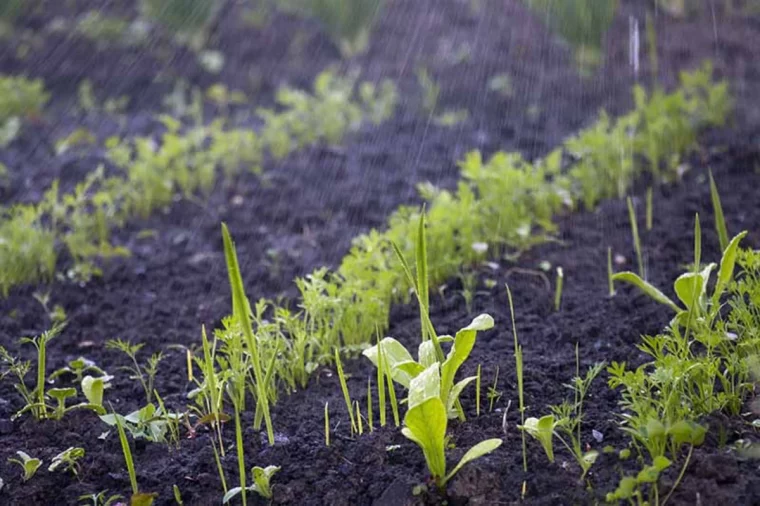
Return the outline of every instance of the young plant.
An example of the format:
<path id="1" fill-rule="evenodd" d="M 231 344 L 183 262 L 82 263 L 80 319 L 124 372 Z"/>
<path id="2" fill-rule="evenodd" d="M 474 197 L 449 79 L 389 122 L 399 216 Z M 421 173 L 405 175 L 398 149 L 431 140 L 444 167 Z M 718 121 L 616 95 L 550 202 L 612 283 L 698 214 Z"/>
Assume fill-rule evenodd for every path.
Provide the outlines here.
<path id="1" fill-rule="evenodd" d="M 328 447 L 330 446 L 330 431 L 329 408 L 329 402 L 325 402 L 324 411 L 324 424 L 325 442 L 325 446 Z"/>
<path id="2" fill-rule="evenodd" d="M 487 397 L 489 401 L 489 412 L 493 412 L 494 404 L 503 396 L 502 392 L 497 389 L 499 374 L 499 368 L 497 365 L 496 369 L 493 382 L 488 390 Z"/>
<path id="3" fill-rule="evenodd" d="M 132 490 L 132 495 L 129 502 L 133 506 L 151 506 L 155 498 L 159 494 L 140 492 L 137 481 L 134 463 L 126 433 L 118 415 L 114 413 L 115 421 L 117 428 L 120 442 L 128 473 Z"/>
<path id="4" fill-rule="evenodd" d="M 553 439 L 556 437 L 574 457 L 582 470 L 581 480 L 583 480 L 591 467 L 598 457 L 599 452 L 594 450 L 584 451 L 581 434 L 581 426 L 583 418 L 583 402 L 591 384 L 604 367 L 603 363 L 596 364 L 588 370 L 585 377 L 580 376 L 579 368 L 578 347 L 576 344 L 576 377 L 573 378 L 572 383 L 566 386 L 574 391 L 574 398 L 572 403 L 566 401 L 559 405 L 550 406 L 551 414 L 539 418 L 527 418 L 521 428 L 541 443 L 550 462 L 554 462 Z"/>
<path id="5" fill-rule="evenodd" d="M 417 444 L 422 449 L 428 468 L 435 483 L 439 490 L 444 491 L 447 483 L 464 465 L 497 449 L 503 441 L 497 438 L 482 441 L 467 451 L 458 464 L 447 473 L 445 453 L 446 433 L 448 421 L 447 408 L 442 399 L 442 381 L 439 363 L 433 363 L 409 382 L 409 408 L 404 419 L 403 435 Z"/>
<path id="6" fill-rule="evenodd" d="M 627 202 L 630 224 L 635 251 L 637 260 L 639 275 L 641 278 L 646 279 L 642 255 L 641 246 L 636 216 L 633 204 L 631 197 L 627 197 Z"/>
<path id="7" fill-rule="evenodd" d="M 521 425 L 525 425 L 525 415 L 526 407 L 524 401 L 523 359 L 522 347 L 519 343 L 518 338 L 515 320 L 515 314 L 512 294 L 511 290 L 507 284 L 505 284 L 508 297 L 514 345 L 514 354 L 516 369 L 517 382 L 518 392 L 519 408 L 521 419 Z M 523 470 L 527 473 L 527 450 L 525 432 L 523 430 L 521 434 L 522 440 Z M 498 379 L 498 367 L 497 372 L 496 379 Z M 494 405 L 492 401 L 491 408 Z"/>
<path id="8" fill-rule="evenodd" d="M 267 466 L 265 469 L 255 465 L 251 470 L 253 484 L 247 489 L 250 492 L 255 492 L 265 499 L 272 499 L 272 492 L 270 484 L 270 481 L 273 475 L 280 470 L 280 466 Z M 240 487 L 236 487 L 229 490 L 223 497 L 223 505 L 242 492 Z"/>
<path id="9" fill-rule="evenodd" d="M 647 189 L 646 194 L 646 230 L 650 232 L 653 227 L 653 189 L 650 185 Z"/>
<path id="10" fill-rule="evenodd" d="M 42 463 L 41 459 L 31 457 L 23 451 L 17 451 L 16 453 L 19 458 L 8 458 L 9 462 L 17 464 L 23 468 L 22 480 L 26 482 L 34 476 Z"/>
<path id="11" fill-rule="evenodd" d="M 78 501 L 89 501 L 89 506 L 116 506 L 117 502 L 123 499 L 123 495 L 115 494 L 109 496 L 107 490 L 102 491 L 97 493 L 83 495 L 78 498 Z"/>
<path id="12" fill-rule="evenodd" d="M 59 335 L 64 326 L 62 325 L 56 325 L 52 329 L 32 338 L 22 338 L 19 342 L 33 345 L 37 351 L 37 383 L 35 388 L 32 393 L 35 402 L 31 410 L 35 418 L 39 420 L 47 417 L 47 408 L 45 396 L 46 374 L 46 351 L 47 343 Z"/>
<path id="13" fill-rule="evenodd" d="M 719 193 L 711 170 L 709 170 L 709 180 L 711 199 L 713 209 L 715 229 L 719 239 L 721 251 L 724 251 L 728 246 L 729 242 L 727 229 Z"/>
<path id="14" fill-rule="evenodd" d="M 67 365 L 54 371 L 48 378 L 48 382 L 53 382 L 61 376 L 68 375 L 73 376 L 76 383 L 81 383 L 85 374 L 85 373 L 92 372 L 102 377 L 110 378 L 104 370 L 97 366 L 94 362 L 83 357 L 76 358 L 78 359 L 69 361 Z"/>
<path id="15" fill-rule="evenodd" d="M 169 413 L 165 411 L 165 407 L 157 407 L 153 404 L 148 404 L 142 408 L 126 415 L 122 415 L 113 413 L 100 416 L 101 420 L 109 426 L 120 425 L 123 429 L 128 430 L 134 439 L 144 438 L 152 442 L 166 442 L 168 433 L 172 438 L 176 437 L 176 429 L 172 429 L 179 421 L 182 415 L 175 413 Z"/>
<path id="16" fill-rule="evenodd" d="M 52 462 L 48 468 L 48 471 L 52 472 L 58 470 L 65 472 L 65 471 L 69 471 L 77 477 L 79 476 L 80 467 L 79 460 L 84 457 L 85 453 L 84 449 L 80 447 L 71 447 L 52 458 Z"/>
<path id="17" fill-rule="evenodd" d="M 335 352 L 335 362 L 341 388 L 351 424 L 351 433 L 352 435 L 358 431 L 357 422 L 352 407 L 352 403 L 349 390 L 347 386 L 345 374 L 344 374 L 338 350 L 336 347 Z"/>
<path id="18" fill-rule="evenodd" d="M 674 290 L 678 298 L 685 307 L 684 309 L 655 287 L 631 272 L 622 272 L 614 275 L 613 280 L 632 284 L 654 300 L 671 308 L 676 314 L 673 321 L 685 327 L 701 323 L 709 324 L 718 316 L 720 308 L 720 298 L 728 288 L 733 275 L 737 257 L 739 243 L 748 232 L 742 232 L 731 239 L 722 256 L 719 267 L 712 263 L 700 270 L 701 244 L 701 230 L 699 224 L 699 216 L 695 220 L 695 252 L 694 271 L 683 274 L 677 278 L 674 284 Z M 712 271 L 718 267 L 718 274 L 712 296 L 708 297 L 707 291 L 709 279 Z"/>
<path id="19" fill-rule="evenodd" d="M 154 353 L 148 360 L 144 366 L 141 366 L 138 361 L 136 355 L 144 347 L 143 343 L 133 345 L 131 342 L 119 339 L 113 339 L 106 342 L 106 348 L 120 351 L 128 356 L 132 362 L 131 366 L 124 367 L 122 368 L 132 373 L 130 379 L 139 381 L 142 387 L 146 397 L 146 403 L 151 405 L 153 394 L 155 377 L 158 371 L 160 363 L 163 357 L 161 352 Z"/>
<path id="20" fill-rule="evenodd" d="M 554 309 L 557 313 L 560 309 L 562 297 L 562 293 L 564 278 L 564 273 L 562 267 L 557 267 L 556 272 L 555 294 L 554 299 Z"/>
<path id="21" fill-rule="evenodd" d="M 614 272 L 612 264 L 612 248 L 608 246 L 607 251 L 607 263 L 608 285 L 608 291 L 609 297 L 614 297 L 615 293 L 614 286 L 614 282 L 613 278 Z"/>

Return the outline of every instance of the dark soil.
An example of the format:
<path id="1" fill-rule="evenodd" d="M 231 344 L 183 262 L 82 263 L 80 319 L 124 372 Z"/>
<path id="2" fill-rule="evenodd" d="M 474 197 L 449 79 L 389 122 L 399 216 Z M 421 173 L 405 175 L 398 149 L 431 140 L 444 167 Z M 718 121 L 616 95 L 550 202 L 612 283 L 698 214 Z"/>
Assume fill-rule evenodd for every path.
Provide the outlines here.
<path id="1" fill-rule="evenodd" d="M 83 354 L 117 376 L 106 396 L 122 414 L 142 405 L 143 391 L 119 369 L 125 358 L 104 348 L 105 340 L 117 337 L 147 344 L 143 355 L 162 349 L 167 355 L 157 381 L 158 390 L 171 409 L 184 409 L 187 390 L 184 353 L 168 346 L 198 344 L 201 324 L 214 327 L 230 308 L 218 223 L 227 221 L 236 240 L 249 295 L 256 297 L 297 296 L 292 279 L 322 265 L 335 266 L 358 234 L 379 226 L 399 204 L 418 203 L 414 184 L 427 180 L 451 188 L 459 177 L 455 162 L 468 150 L 520 150 L 530 156 L 541 154 L 593 119 L 600 106 L 616 114 L 630 107 L 629 87 L 637 80 L 628 64 L 628 15 L 643 16 L 645 1 L 625 2 L 608 38 L 606 61 L 596 77 L 584 81 L 574 69 L 569 49 L 548 34 L 517 0 L 485 2 L 476 13 L 465 0 L 389 1 L 367 54 L 353 61 L 368 79 L 393 78 L 403 96 L 395 119 L 349 137 L 341 148 L 317 146 L 266 168 L 266 178 L 244 177 L 219 187 L 201 204 L 181 200 L 164 213 L 131 225 L 116 234 L 116 242 L 130 247 L 132 257 L 105 263 L 103 276 L 82 287 L 59 281 L 50 286 L 52 303 L 64 305 L 71 322 L 49 348 L 49 370 Z M 495 316 L 497 328 L 480 336 L 466 373 L 483 366 L 485 415 L 474 416 L 474 388 L 463 395 L 469 422 L 452 425 L 452 462 L 482 438 L 502 436 L 502 410 L 512 401 L 505 444 L 493 454 L 465 467 L 449 486 L 450 503 L 499 504 L 519 502 L 522 482 L 526 479 L 529 504 L 590 504 L 614 488 L 621 473 L 616 457 L 601 456 L 590 475 L 591 491 L 578 481 L 579 470 L 564 452 L 551 466 L 537 445 L 530 443 L 529 473 L 523 474 L 511 336 L 504 283 L 508 281 L 515 295 L 518 333 L 524 346 L 528 413 L 536 416 L 568 394 L 562 385 L 575 374 L 574 346 L 579 343 L 583 369 L 597 361 L 642 361 L 635 345 L 640 334 L 658 332 L 670 319 L 667 310 L 627 289 L 607 298 L 606 248 L 633 259 L 625 202 L 605 202 L 596 212 L 562 217 L 560 243 L 538 247 L 516 262 L 482 269 L 473 308 L 468 313 L 456 279 L 432 303 L 432 318 L 440 332 L 454 332 L 481 311 Z M 0 71 L 42 77 L 54 94 L 43 124 L 27 130 L 0 158 L 11 170 L 11 185 L 0 195 L 5 203 L 35 200 L 55 177 L 71 186 L 104 158 L 101 150 L 54 158 L 44 146 L 84 123 L 101 137 L 158 133 L 153 117 L 163 96 L 180 76 L 201 87 L 220 81 L 245 91 L 258 104 L 271 104 L 273 90 L 283 82 L 307 87 L 319 71 L 339 60 L 336 51 L 312 23 L 278 15 L 262 30 L 241 23 L 238 5 L 229 4 L 209 45 L 224 52 L 227 64 L 219 77 L 204 73 L 191 53 L 161 48 L 98 50 L 75 36 L 44 35 L 25 60 L 17 58 L 18 38 L 0 49 Z M 706 259 L 718 258 L 705 171 L 711 166 L 720 187 L 730 231 L 751 230 L 746 245 L 759 246 L 755 225 L 760 217 L 758 133 L 760 84 L 760 20 L 711 16 L 709 9 L 702 17 L 680 21 L 658 14 L 661 82 L 673 86 L 677 72 L 712 57 L 718 74 L 730 79 L 738 107 L 733 127 L 705 135 L 683 183 L 656 190 L 654 229 L 642 236 L 651 282 L 667 288 L 691 256 L 694 212 L 702 215 Z M 306 390 L 281 399 L 273 413 L 279 442 L 272 448 L 248 429 L 246 464 L 283 466 L 274 479 L 274 502 L 281 504 L 399 504 L 442 501 L 440 497 L 409 495 L 427 474 L 421 452 L 391 427 L 351 440 L 336 376 L 327 369 L 318 371 Z M 97 439 L 107 429 L 92 413 L 73 413 L 58 423 L 9 418 L 22 404 L 8 380 L 0 383 L 0 476 L 5 482 L 1 504 L 75 504 L 79 495 L 105 490 L 128 493 L 128 478 L 116 437 Z M 669 504 L 760 504 L 760 482 L 753 462 L 743 462 L 716 441 L 717 426 L 724 423 L 729 442 L 752 435 L 744 420 L 718 420 Z M 135 443 L 134 452 L 140 488 L 161 493 L 157 504 L 172 504 L 172 484 L 179 485 L 186 505 L 218 504 L 222 493 L 207 432 L 171 450 L 162 445 Z M 31 359 L 30 350 L 17 346 L 17 338 L 42 332 L 50 323 L 27 286 L 1 302 L 0 344 Z M 615 417 L 617 396 L 599 379 L 587 403 L 584 443 L 597 448 L 626 444 Z M 87 449 L 79 480 L 43 469 L 27 484 L 7 459 L 19 449 L 46 461 L 72 445 Z M 442 87 L 441 108 L 468 108 L 470 120 L 451 129 L 435 126 L 419 108 L 421 98 L 415 75 L 418 64 L 428 67 Z M 83 116 L 73 112 L 78 81 L 89 77 L 98 94 L 133 98 L 124 126 L 102 115 Z M 563 268 L 566 276 L 562 311 L 552 312 L 553 295 L 539 279 L 514 269 L 536 269 L 542 260 Z M 415 343 L 418 327 L 415 307 L 394 308 L 389 335 Z M 346 363 L 354 398 L 362 402 L 371 368 L 365 360 Z M 51 8 L 24 20 L 25 26 L 39 30 L 55 15 L 73 15 L 61 2 L 49 2 Z M 513 78 L 514 96 L 505 98 L 486 90 L 489 77 L 505 71 Z M 92 7 L 133 16 L 126 2 L 73 2 L 78 13 Z M 488 413 L 485 391 L 499 366 L 500 399 Z M 324 447 L 323 406 L 329 400 L 334 425 L 332 446 Z M 448 53 L 469 43 L 470 59 L 455 64 Z M 232 484 L 237 466 L 232 450 L 223 463 Z M 639 80 L 650 81 L 645 57 Z M 590 435 L 593 428 L 605 437 L 600 444 Z M 232 427 L 225 427 L 226 441 L 233 442 Z M 485 280 L 496 280 L 495 289 L 486 289 Z M 663 478 L 665 491 L 676 475 Z"/>

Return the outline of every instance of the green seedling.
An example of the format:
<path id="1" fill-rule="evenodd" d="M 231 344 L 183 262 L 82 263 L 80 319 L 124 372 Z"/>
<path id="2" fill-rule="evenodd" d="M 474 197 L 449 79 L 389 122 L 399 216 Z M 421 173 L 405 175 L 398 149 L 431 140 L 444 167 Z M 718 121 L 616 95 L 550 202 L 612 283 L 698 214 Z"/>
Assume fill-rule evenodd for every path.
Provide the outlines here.
<path id="1" fill-rule="evenodd" d="M 610 297 L 613 297 L 615 294 L 613 277 L 614 273 L 612 262 L 612 248 L 608 246 L 607 251 L 607 263 L 608 285 L 608 293 Z"/>
<path id="2" fill-rule="evenodd" d="M 129 477 L 132 490 L 130 501 L 130 506 L 151 506 L 158 494 L 154 493 L 150 493 L 140 492 L 137 481 L 135 468 L 130 446 L 123 426 L 119 415 L 113 413 L 115 423 L 117 427 L 119 438 Z"/>
<path id="3" fill-rule="evenodd" d="M 351 423 L 351 433 L 352 435 L 358 431 L 356 419 L 353 412 L 352 405 L 353 405 L 347 385 L 345 374 L 344 374 L 338 350 L 336 348 L 335 353 L 335 361 L 341 389 L 349 416 Z"/>
<path id="4" fill-rule="evenodd" d="M 439 338 L 444 342 L 454 342 L 443 363 L 438 363 L 431 341 L 422 342 L 419 346 L 418 361 L 414 360 L 411 355 L 401 343 L 392 338 L 385 338 L 381 341 L 386 366 L 390 368 L 393 379 L 409 390 L 412 380 L 433 364 L 439 364 L 441 368 L 440 393 L 442 401 L 447 410 L 447 416 L 451 418 L 463 417 L 461 410 L 456 407 L 459 396 L 465 387 L 476 379 L 474 375 L 455 383 L 454 379 L 457 371 L 467 359 L 475 343 L 477 332 L 492 328 L 494 323 L 491 315 L 483 314 L 474 319 L 468 326 L 457 332 L 455 337 L 446 336 Z M 377 345 L 364 351 L 363 355 L 369 359 L 377 366 Z"/>
<path id="5" fill-rule="evenodd" d="M 23 344 L 31 344 L 37 349 L 37 383 L 32 395 L 36 402 L 31 408 L 31 412 L 37 420 L 39 420 L 47 417 L 47 409 L 45 397 L 46 363 L 46 351 L 47 343 L 59 335 L 63 329 L 63 325 L 56 325 L 52 329 L 32 338 L 23 338 L 19 341 Z"/>
<path id="6" fill-rule="evenodd" d="M 325 442 L 325 446 L 328 447 L 330 446 L 330 431 L 329 408 L 329 402 L 325 402 L 324 413 L 324 422 Z"/>
<path id="7" fill-rule="evenodd" d="M 434 114 L 440 95 L 440 86 L 431 76 L 427 69 L 421 66 L 416 73 L 418 82 L 423 93 L 422 107 L 425 112 L 430 115 Z"/>
<path id="8" fill-rule="evenodd" d="M 723 212 L 720 196 L 711 170 L 709 170 L 709 180 L 711 199 L 713 209 L 715 229 L 719 239 L 721 251 L 725 251 L 729 244 L 728 235 L 725 218 Z"/>
<path id="9" fill-rule="evenodd" d="M 642 506 L 650 504 L 657 505 L 661 504 L 657 495 L 653 491 L 653 497 L 645 501 L 643 488 L 649 485 L 656 484 L 659 479 L 660 474 L 672 465 L 672 461 L 662 455 L 654 460 L 653 464 L 649 466 L 645 466 L 636 476 L 624 476 L 620 481 L 616 490 L 606 495 L 607 502 L 628 501 L 630 504 Z"/>
<path id="10" fill-rule="evenodd" d="M 180 414 L 164 412 L 165 408 L 157 407 L 153 404 L 148 404 L 142 408 L 126 415 L 120 415 L 116 413 L 101 415 L 100 419 L 109 426 L 120 425 L 123 429 L 128 430 L 134 439 L 143 438 L 153 442 L 167 442 L 167 433 L 172 434 L 172 425 L 177 424 L 182 417 Z"/>
<path id="11" fill-rule="evenodd" d="M 653 227 L 653 190 L 651 186 L 648 186 L 646 193 L 646 219 L 645 217 L 646 229 L 647 231 L 651 231 Z"/>
<path id="12" fill-rule="evenodd" d="M 272 499 L 272 492 L 270 484 L 270 481 L 273 475 L 280 470 L 280 466 L 268 466 L 264 468 L 256 466 L 251 469 L 251 472 L 253 483 L 247 490 L 250 492 L 255 492 L 265 499 Z M 223 504 L 227 503 L 236 496 L 241 493 L 241 490 L 238 486 L 229 490 L 223 497 Z"/>
<path id="13" fill-rule="evenodd" d="M 521 419 L 521 425 L 525 425 L 525 414 L 526 408 L 524 400 L 523 358 L 522 346 L 519 343 L 515 319 L 515 314 L 512 293 L 508 284 L 505 284 L 509 305 L 513 337 L 514 353 L 518 391 L 519 408 Z M 523 430 L 521 434 L 522 442 L 523 470 L 527 473 L 527 450 L 525 432 Z M 498 379 L 498 367 L 493 388 L 495 392 L 496 382 Z M 493 400 L 490 407 L 493 408 Z"/>
<path id="14" fill-rule="evenodd" d="M 68 471 L 78 477 L 79 475 L 80 467 L 79 460 L 83 458 L 85 454 L 85 450 L 80 447 L 71 447 L 52 458 L 52 462 L 48 468 L 48 471 L 52 472 L 57 470 L 65 472 Z"/>
<path id="15" fill-rule="evenodd" d="M 367 416 L 368 424 L 370 432 L 374 432 L 373 415 L 373 398 L 371 386 L 371 376 L 367 383 Z"/>
<path id="16" fill-rule="evenodd" d="M 86 501 L 89 506 L 114 506 L 124 497 L 118 494 L 108 495 L 108 491 L 105 490 L 98 493 L 89 494 L 83 495 L 78 498 L 78 501 Z"/>
<path id="17" fill-rule="evenodd" d="M 85 373 L 92 372 L 102 377 L 110 379 L 106 372 L 96 365 L 94 362 L 83 357 L 80 357 L 71 361 L 65 366 L 53 372 L 48 378 L 48 382 L 53 382 L 58 378 L 65 375 L 73 376 L 76 383 L 81 383 L 85 374 Z"/>
<path id="18" fill-rule="evenodd" d="M 481 364 L 478 364 L 475 383 L 476 395 L 476 416 L 480 417 L 481 405 Z"/>
<path id="19" fill-rule="evenodd" d="M 577 374 L 571 384 L 567 385 L 574 393 L 574 399 L 572 403 L 566 401 L 559 405 L 550 406 L 552 413 L 544 416 L 539 419 L 533 417 L 526 419 L 524 424 L 519 427 L 540 442 L 550 462 L 554 462 L 554 454 L 553 441 L 556 437 L 576 460 L 582 470 L 581 480 L 583 480 L 598 457 L 599 452 L 595 450 L 584 451 L 581 436 L 581 426 L 583 418 L 583 403 L 591 384 L 605 366 L 601 363 L 595 365 L 588 370 L 585 377 L 581 377 L 578 370 L 578 348 L 576 345 L 576 354 Z"/>
<path id="20" fill-rule="evenodd" d="M 448 420 L 447 408 L 442 400 L 442 382 L 439 363 L 434 363 L 411 380 L 409 391 L 409 408 L 404 419 L 403 435 L 418 444 L 422 450 L 429 470 L 435 483 L 440 490 L 445 490 L 446 484 L 464 465 L 485 455 L 497 449 L 502 443 L 502 439 L 489 439 L 479 443 L 466 452 L 458 464 L 447 473 L 445 453 L 446 443 L 446 432 Z"/>
<path id="21" fill-rule="evenodd" d="M 113 339 L 106 342 L 106 348 L 120 351 L 128 356 L 132 362 L 132 366 L 122 367 L 122 368 L 132 373 L 130 379 L 139 381 L 144 391 L 146 398 L 146 403 L 151 405 L 153 396 L 155 377 L 159 369 L 159 365 L 163 357 L 161 352 L 154 353 L 142 367 L 137 360 L 137 353 L 143 348 L 144 344 L 132 344 L 131 342 L 119 339 Z"/>
<path id="22" fill-rule="evenodd" d="M 182 498 L 181 492 L 179 488 L 175 483 L 172 488 L 175 501 L 178 505 L 179 506 L 183 506 L 184 502 Z"/>
<path id="23" fill-rule="evenodd" d="M 502 392 L 497 389 L 499 373 L 499 368 L 497 365 L 493 383 L 489 388 L 487 393 L 487 397 L 489 401 L 489 412 L 493 412 L 493 408 L 495 403 L 502 397 Z"/>
<path id="24" fill-rule="evenodd" d="M 556 272 L 555 292 L 554 301 L 554 309 L 557 313 L 560 309 L 562 297 L 562 293 L 564 278 L 564 273 L 562 267 L 557 267 Z"/>
<path id="25" fill-rule="evenodd" d="M 16 453 L 19 458 L 8 458 L 9 462 L 17 464 L 23 468 L 22 480 L 26 482 L 34 476 L 42 463 L 41 459 L 31 457 L 23 451 L 17 451 Z"/>
<path id="26" fill-rule="evenodd" d="M 712 263 L 699 270 L 699 259 L 701 255 L 701 235 L 698 217 L 695 221 L 695 270 L 681 275 L 676 280 L 674 284 L 674 290 L 678 298 L 685 307 L 684 309 L 655 287 L 631 272 L 624 272 L 613 275 L 613 280 L 632 284 L 654 300 L 671 308 L 676 314 L 674 321 L 683 326 L 694 324 L 705 321 L 710 322 L 718 316 L 720 298 L 725 293 L 733 276 L 737 255 L 739 243 L 748 232 L 742 232 L 731 239 L 722 256 L 719 267 Z M 707 296 L 708 282 L 712 272 L 717 266 L 718 274 L 711 298 Z"/>
<path id="27" fill-rule="evenodd" d="M 637 260 L 639 275 L 642 279 L 646 279 L 644 268 L 641 246 L 636 216 L 633 203 L 631 197 L 627 197 L 627 203 L 632 237 Z"/>

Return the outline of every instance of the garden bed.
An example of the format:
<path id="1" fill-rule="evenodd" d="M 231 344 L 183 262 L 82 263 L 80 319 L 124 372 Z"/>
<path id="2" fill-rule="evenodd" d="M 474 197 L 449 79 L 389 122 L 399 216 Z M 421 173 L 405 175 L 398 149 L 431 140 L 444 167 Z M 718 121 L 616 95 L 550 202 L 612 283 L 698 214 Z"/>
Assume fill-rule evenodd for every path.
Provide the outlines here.
<path id="1" fill-rule="evenodd" d="M 425 180 L 451 189 L 459 177 L 456 162 L 469 150 L 521 150 L 529 157 L 541 155 L 593 120 L 599 107 L 618 114 L 630 108 L 630 86 L 637 81 L 628 64 L 627 14 L 642 14 L 643 2 L 626 2 L 610 33 L 607 61 L 594 79 L 578 78 L 567 49 L 552 39 L 519 2 L 488 2 L 473 14 L 467 2 L 444 2 L 390 2 L 374 33 L 369 53 L 357 60 L 366 79 L 393 78 L 402 94 L 397 116 L 378 127 L 366 126 L 339 147 L 314 146 L 264 169 L 264 178 L 247 175 L 218 186 L 202 203 L 181 200 L 165 211 L 116 231 L 114 242 L 127 247 L 133 255 L 104 263 L 102 276 L 82 286 L 58 280 L 49 286 L 51 303 L 63 305 L 70 323 L 48 349 L 50 371 L 81 355 L 116 376 L 106 396 L 118 413 L 126 413 L 142 406 L 143 389 L 119 369 L 126 357 L 104 347 L 107 339 L 118 338 L 146 344 L 141 356 L 165 350 L 155 387 L 170 408 L 182 410 L 188 390 L 185 352 L 170 345 L 198 345 L 201 323 L 212 329 L 231 311 L 219 223 L 225 221 L 234 235 L 249 297 L 297 297 L 292 279 L 322 265 L 335 266 L 348 251 L 353 237 L 381 225 L 398 205 L 420 203 L 414 185 Z M 626 260 L 615 268 L 634 270 L 634 256 L 625 201 L 605 201 L 596 211 L 568 214 L 559 219 L 559 241 L 535 247 L 513 262 L 502 260 L 475 270 L 478 281 L 471 309 L 467 309 L 460 280 L 450 280 L 441 294 L 431 290 L 431 319 L 440 333 L 453 333 L 483 311 L 495 317 L 496 328 L 480 335 L 464 373 L 482 364 L 483 412 L 476 417 L 472 386 L 462 396 L 468 423 L 450 425 L 455 458 L 484 437 L 505 437 L 501 449 L 463 468 L 449 485 L 450 502 L 478 504 L 518 503 L 525 480 L 527 504 L 585 504 L 600 500 L 617 485 L 622 470 L 616 457 L 603 454 L 589 472 L 590 491 L 580 482 L 577 464 L 561 455 L 551 466 L 536 441 L 529 441 L 528 473 L 523 473 L 511 329 L 504 283 L 514 292 L 517 330 L 524 348 L 526 405 L 534 417 L 567 396 L 566 384 L 575 374 L 575 347 L 578 343 L 582 370 L 598 361 L 643 361 L 635 346 L 640 335 L 659 332 L 672 317 L 666 309 L 622 285 L 613 299 L 607 293 L 607 246 Z M 71 157 L 52 157 L 42 143 L 68 133 L 80 119 L 66 111 L 76 99 L 72 81 L 86 76 L 105 94 L 133 96 L 122 136 L 156 134 L 160 129 L 150 118 L 170 86 L 152 83 L 158 71 L 204 87 L 218 80 L 247 93 L 258 104 L 271 103 L 274 88 L 284 82 L 307 87 L 317 73 L 339 56 L 309 23 L 278 15 L 264 30 L 244 27 L 231 9 L 222 15 L 218 35 L 210 44 L 225 53 L 226 64 L 220 76 L 206 75 L 187 54 L 163 64 L 142 52 L 126 74 L 121 69 L 124 53 L 106 49 L 92 58 L 87 46 L 74 38 L 45 38 L 40 49 L 22 63 L 11 51 L 0 52 L 0 71 L 42 77 L 53 96 L 41 129 L 27 129 L 0 157 L 11 171 L 11 185 L 2 195 L 4 204 L 35 200 L 55 177 L 70 186 L 103 160 L 102 149 Z M 760 40 L 758 20 L 719 18 L 715 23 L 708 14 L 693 20 L 659 19 L 662 81 L 671 86 L 678 70 L 695 67 L 703 58 L 713 58 L 717 73 L 729 79 L 737 105 L 734 126 L 702 135 L 698 151 L 687 158 L 685 180 L 654 189 L 654 227 L 641 235 L 650 282 L 666 288 L 692 259 L 694 213 L 702 215 L 704 259 L 717 262 L 721 253 L 713 230 L 707 168 L 716 176 L 730 233 L 750 230 L 744 246 L 760 247 L 755 226 L 760 217 L 758 130 L 760 64 L 752 58 Z M 275 504 L 410 504 L 442 501 L 436 494 L 413 496 L 411 492 L 428 474 L 420 450 L 391 425 L 352 439 L 335 370 L 319 368 L 306 389 L 281 398 L 273 409 L 276 445 L 250 429 L 252 414 L 245 415 L 246 463 L 282 467 L 273 480 Z M 78 496 L 106 490 L 127 494 L 128 478 L 117 438 L 98 439 L 108 428 L 92 412 L 73 412 L 59 422 L 9 418 L 22 406 L 9 381 L 0 382 L 0 498 L 4 504 L 74 504 Z M 751 419 L 714 418 L 705 444 L 695 450 L 691 465 L 669 504 L 760 504 L 760 482 L 754 462 L 741 460 L 727 448 L 739 438 L 752 438 Z M 136 440 L 133 451 L 141 489 L 160 493 L 157 504 L 173 504 L 172 485 L 178 485 L 186 505 L 215 504 L 222 494 L 208 432 L 201 431 L 175 448 Z M 22 287 L 0 302 L 0 344 L 31 358 L 30 350 L 16 345 L 18 337 L 38 334 L 51 324 L 32 293 L 41 287 Z M 587 399 L 583 442 L 597 449 L 626 444 L 617 424 L 618 394 L 607 387 L 602 373 Z M 451 129 L 435 125 L 420 110 L 415 67 L 426 61 L 442 85 L 442 106 L 469 110 L 469 119 Z M 7 459 L 19 449 L 46 461 L 72 445 L 86 447 L 79 480 L 43 469 L 26 484 Z M 410 305 L 393 307 L 388 334 L 411 346 L 419 340 L 418 311 Z M 354 399 L 365 405 L 366 380 L 375 372 L 366 358 L 343 362 Z M 561 311 L 553 312 L 554 292 L 540 278 L 521 269 L 539 270 L 542 261 L 565 270 Z M 513 97 L 498 97 L 485 89 L 490 76 L 504 71 L 513 78 Z M 437 34 L 446 32 L 451 45 L 470 44 L 471 58 L 453 65 Z M 100 138 L 114 133 L 113 120 L 95 115 L 84 119 Z M 500 397 L 491 413 L 485 393 L 498 368 Z M 333 426 L 331 447 L 324 444 L 324 402 L 329 402 Z M 643 218 L 645 181 L 635 191 L 639 220 Z M 222 462 L 229 478 L 236 475 L 233 449 Z M 288 34 L 296 32 L 306 40 L 296 51 Z M 676 478 L 672 469 L 661 482 L 666 491 Z M 232 423 L 224 429 L 225 441 L 234 442 Z M 49 20 L 44 16 L 26 20 L 31 27 Z M 507 435 L 501 421 L 510 400 Z M 717 441 L 718 426 L 725 427 L 726 441 Z M 639 80 L 647 80 L 646 60 Z"/>

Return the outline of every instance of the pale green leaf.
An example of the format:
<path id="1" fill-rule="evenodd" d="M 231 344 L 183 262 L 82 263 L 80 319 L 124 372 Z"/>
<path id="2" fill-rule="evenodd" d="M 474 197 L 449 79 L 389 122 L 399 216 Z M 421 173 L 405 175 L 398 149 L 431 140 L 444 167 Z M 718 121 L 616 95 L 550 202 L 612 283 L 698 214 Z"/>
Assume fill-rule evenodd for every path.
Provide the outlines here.
<path id="1" fill-rule="evenodd" d="M 676 313 L 680 312 L 682 310 L 673 301 L 658 289 L 641 278 L 636 274 L 629 271 L 618 273 L 612 276 L 612 281 L 622 281 L 634 285 L 642 291 L 648 296 L 656 301 L 669 307 Z"/>
<path id="2" fill-rule="evenodd" d="M 449 472 L 444 481 L 444 484 L 452 478 L 464 465 L 485 455 L 492 452 L 502 445 L 503 440 L 496 438 L 483 441 L 477 444 L 467 451 L 457 465 Z"/>

